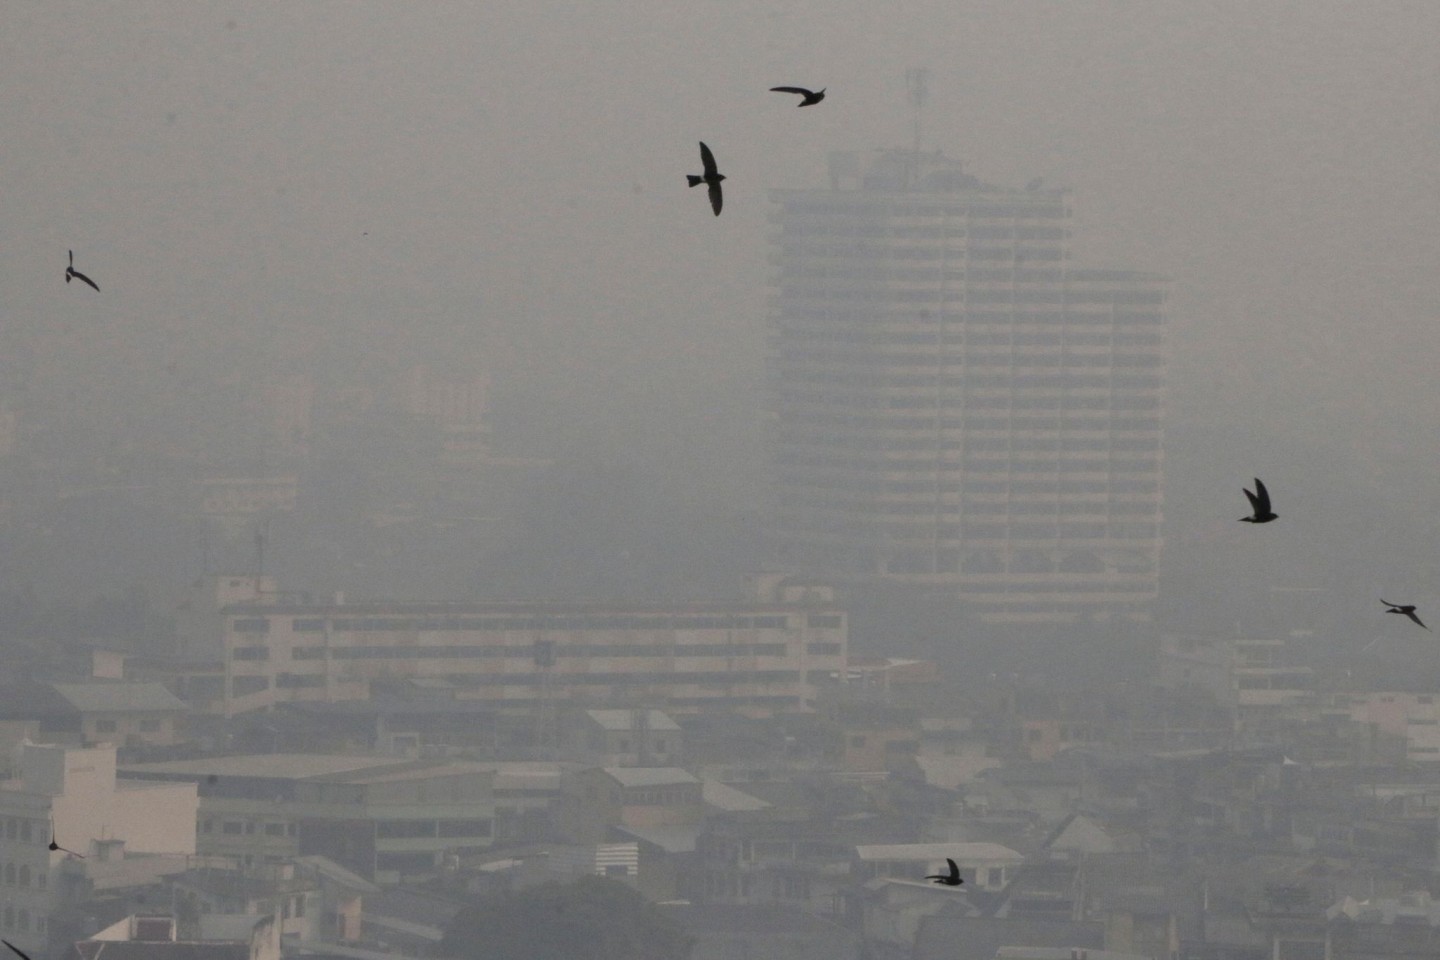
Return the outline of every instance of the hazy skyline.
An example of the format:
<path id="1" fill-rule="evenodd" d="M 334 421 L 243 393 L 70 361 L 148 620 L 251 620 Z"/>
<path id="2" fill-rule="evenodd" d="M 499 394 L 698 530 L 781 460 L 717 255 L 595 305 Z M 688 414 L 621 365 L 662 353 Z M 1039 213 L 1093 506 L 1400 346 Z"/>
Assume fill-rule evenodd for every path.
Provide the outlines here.
<path id="1" fill-rule="evenodd" d="M 931 70 L 921 144 L 961 160 L 980 178 L 1015 187 L 1037 176 L 1073 189 L 1077 267 L 1122 264 L 1174 277 L 1167 431 L 1167 559 L 1194 540 L 1237 544 L 1239 487 L 1258 473 L 1273 487 L 1288 530 L 1368 484 L 1391 514 L 1427 517 L 1438 500 L 1433 363 L 1440 298 L 1440 176 L 1433 161 L 1440 108 L 1439 9 L 1417 1 L 1368 10 L 1346 3 L 948 3 L 935 0 L 882 7 L 854 3 L 683 9 L 650 2 L 577 8 L 549 3 L 427 8 L 371 3 L 245 6 L 138 3 L 116 8 L 10 3 L 0 49 L 6 216 L 0 224 L 0 345 L 34 329 L 69 330 L 77 351 L 58 359 L 58 376 L 81 378 L 98 362 L 145 364 L 162 351 L 195 393 L 229 364 L 304 370 L 313 358 L 379 353 L 452 354 L 457 330 L 470 340 L 458 354 L 491 373 L 508 426 L 542 449 L 632 461 L 694 498 L 748 509 L 759 487 L 759 385 L 769 269 L 768 189 L 822 185 L 828 151 L 908 145 L 912 134 L 904 70 Z M 1389 572 L 1380 541 L 1335 544 L 1357 556 L 1363 573 L 1424 604 L 1424 543 L 1401 545 Z M 702 138 L 725 160 L 726 215 L 715 219 L 684 185 Z M 1268 566 L 1300 553 L 1307 565 L 1342 529 L 1330 520 L 1264 549 Z M 777 83 L 829 88 L 826 102 L 805 112 L 767 91 Z M 68 248 L 105 289 L 100 297 L 62 282 Z M 1197 464 L 1177 481 L 1175 463 Z"/>

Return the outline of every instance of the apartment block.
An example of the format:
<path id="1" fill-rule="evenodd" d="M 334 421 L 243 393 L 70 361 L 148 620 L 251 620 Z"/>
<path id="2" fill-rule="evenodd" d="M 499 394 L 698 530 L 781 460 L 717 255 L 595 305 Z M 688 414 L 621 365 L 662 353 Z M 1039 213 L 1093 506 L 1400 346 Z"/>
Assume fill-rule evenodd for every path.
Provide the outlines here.
<path id="1" fill-rule="evenodd" d="M 777 561 L 794 571 L 844 582 L 888 582 L 930 588 L 968 602 L 988 622 L 1069 622 L 1115 618 L 1146 620 L 1158 587 L 1162 510 L 1166 281 L 1158 275 L 1130 269 L 1079 269 L 1070 263 L 1071 214 L 1064 189 L 1011 189 L 984 183 L 938 153 L 885 150 L 865 169 L 854 154 L 833 155 L 829 188 L 772 191 L 775 271 L 769 320 L 771 455 L 776 510 L 772 531 Z"/>
<path id="2" fill-rule="evenodd" d="M 224 714 L 230 716 L 293 702 L 369 699 L 375 684 L 418 679 L 447 682 L 458 699 L 482 701 L 504 711 L 550 716 L 544 737 L 553 743 L 558 736 L 557 705 L 651 707 L 682 714 L 716 709 L 763 716 L 812 710 L 818 686 L 845 670 L 848 639 L 846 614 L 829 589 L 775 579 L 761 582 L 755 600 L 698 604 L 462 603 L 291 603 L 276 595 L 223 608 Z"/>

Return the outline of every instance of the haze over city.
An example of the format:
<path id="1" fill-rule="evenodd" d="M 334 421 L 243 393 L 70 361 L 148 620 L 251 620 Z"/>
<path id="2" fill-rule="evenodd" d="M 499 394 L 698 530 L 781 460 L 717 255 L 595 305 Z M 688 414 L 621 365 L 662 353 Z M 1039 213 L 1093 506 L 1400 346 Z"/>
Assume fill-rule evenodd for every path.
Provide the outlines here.
<path id="1" fill-rule="evenodd" d="M 209 707 L 176 676 L 119 671 L 227 720 L 305 702 L 385 699 L 321 673 L 237 678 L 269 657 L 242 636 L 264 589 L 299 625 L 364 602 L 412 630 L 438 616 L 427 604 L 552 603 L 590 630 L 579 604 L 606 603 L 607 631 L 666 604 L 764 604 L 740 617 L 753 630 L 813 580 L 827 619 L 844 613 L 846 657 L 823 667 L 841 685 L 869 674 L 863 658 L 919 659 L 967 695 L 1008 703 L 1031 681 L 1059 697 L 1099 694 L 1108 682 L 1149 689 L 1177 637 L 1289 642 L 1277 661 L 1420 696 L 1440 662 L 1440 449 L 1440 217 L 1440 8 L 1431 3 L 907 0 L 901 3 L 558 3 L 40 4 L 11 0 L 0 33 L 0 251 L 0 638 L 21 680 L 65 684 L 77 650 L 226 664 Z M 928 557 L 871 530 L 850 497 L 868 474 L 801 476 L 806 446 L 919 443 L 824 403 L 899 354 L 807 343 L 803 274 L 836 303 L 852 279 L 875 302 L 918 277 L 960 231 L 881 257 L 872 282 L 806 258 L 862 221 L 864 189 L 886 192 L 891 240 L 929 216 L 968 219 L 967 264 L 941 275 L 937 313 L 874 308 L 898 344 L 935 334 L 935 368 L 978 390 L 990 340 L 1010 352 L 1003 441 L 972 428 L 973 398 L 934 403 L 936 429 L 953 412 L 955 460 L 998 443 L 1008 486 L 957 467 L 946 527 L 938 478 Z M 1070 368 L 1049 408 L 1101 425 L 1068 448 L 1019 426 L 1025 364 L 1048 350 L 1041 324 L 1063 320 L 1071 337 L 1056 363 L 1104 368 L 1115 397 L 1072 408 Z M 1018 450 L 1082 450 L 1110 457 L 1103 479 L 1054 479 L 1038 498 L 1094 486 L 1093 527 L 1053 510 L 1054 547 L 1026 552 Z M 725 178 L 723 213 L 683 179 L 702 171 L 697 142 L 712 149 Z M 817 518 L 833 507 L 850 560 L 815 562 Z M 1059 224 L 1052 237 L 994 226 L 1025 204 Z M 1103 574 L 1119 600 L 1029 600 L 1023 590 L 1091 590 Z M 1274 499 L 1276 523 L 1238 524 L 1260 477 Z M 218 574 L 253 578 L 250 596 L 194 593 Z M 792 697 L 797 713 L 827 712 L 804 670 Z M 1270 726 L 1228 742 L 1297 750 Z M 1094 287 L 1106 309 L 1066 313 L 1072 291 Z M 788 408 L 776 391 L 808 377 L 824 385 Z M 947 358 L 944 324 L 967 325 L 963 361 Z M 479 759 L 557 761 L 534 743 Z M 982 318 L 986 284 L 1006 284 L 1005 306 Z M 827 92 L 803 111 L 777 84 Z M 802 225 L 833 198 L 834 231 Z M 905 207 L 904 193 L 947 197 L 939 208 Z M 814 533 L 808 561 L 782 548 Z M 206 743 L 248 740 L 207 728 Z M 1015 201 L 981 213 L 985 194 Z M 1004 499 L 988 521 L 974 504 Z"/>

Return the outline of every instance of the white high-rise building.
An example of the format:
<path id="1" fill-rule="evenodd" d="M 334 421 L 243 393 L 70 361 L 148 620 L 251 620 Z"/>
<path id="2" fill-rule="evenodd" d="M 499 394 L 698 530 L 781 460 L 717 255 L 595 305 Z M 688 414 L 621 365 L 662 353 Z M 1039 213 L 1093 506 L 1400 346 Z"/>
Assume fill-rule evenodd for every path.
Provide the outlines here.
<path id="1" fill-rule="evenodd" d="M 888 581 L 924 586 L 972 604 L 986 621 L 1070 621 L 1116 617 L 1143 620 L 1157 591 L 1161 545 L 1166 283 L 1158 275 L 1130 270 L 1079 270 L 1069 264 L 1070 214 L 1063 189 L 1007 189 L 984 184 L 941 155 L 899 150 L 881 153 L 866 170 L 852 153 L 832 156 L 830 189 L 775 190 L 776 270 L 769 326 L 775 556 L 790 570 L 846 582 Z"/>

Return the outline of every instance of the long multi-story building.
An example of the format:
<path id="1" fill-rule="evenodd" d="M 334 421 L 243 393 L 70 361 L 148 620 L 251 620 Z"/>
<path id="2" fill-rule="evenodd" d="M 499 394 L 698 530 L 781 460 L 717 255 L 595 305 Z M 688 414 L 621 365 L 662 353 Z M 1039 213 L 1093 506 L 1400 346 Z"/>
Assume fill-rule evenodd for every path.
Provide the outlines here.
<path id="1" fill-rule="evenodd" d="M 972 603 L 987 621 L 1144 618 L 1157 591 L 1160 545 L 1166 286 L 1163 277 L 1135 270 L 1079 270 L 1069 264 L 1070 212 L 1062 189 L 1004 189 L 983 183 L 942 155 L 890 150 L 864 170 L 853 153 L 832 156 L 830 189 L 775 190 L 776 272 L 769 324 L 775 554 L 788 568 L 845 582 L 895 582 L 924 586 Z"/>
<path id="2" fill-rule="evenodd" d="M 702 604 L 627 605 L 590 603 L 292 603 L 275 594 L 222 609 L 226 716 L 293 702 L 367 699 L 376 683 L 421 679 L 443 682 L 455 698 L 485 701 L 502 711 L 532 713 L 553 739 L 557 719 L 544 720 L 561 703 L 662 708 L 679 714 L 721 709 L 759 716 L 811 710 L 818 688 L 845 674 L 848 621 L 831 588 L 762 577 L 756 600 Z"/>

